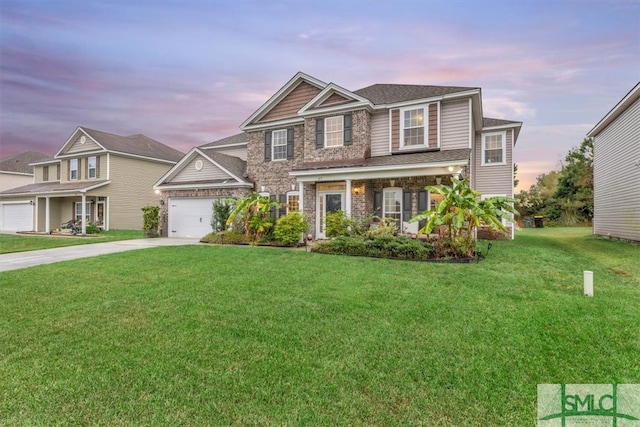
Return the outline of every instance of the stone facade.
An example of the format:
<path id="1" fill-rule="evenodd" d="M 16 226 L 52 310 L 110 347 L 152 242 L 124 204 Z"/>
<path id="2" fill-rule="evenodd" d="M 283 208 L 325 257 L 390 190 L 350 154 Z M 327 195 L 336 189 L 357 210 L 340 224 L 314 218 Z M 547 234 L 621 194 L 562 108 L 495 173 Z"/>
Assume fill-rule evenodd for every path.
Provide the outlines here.
<path id="1" fill-rule="evenodd" d="M 306 119 L 304 127 L 305 136 L 304 143 L 304 163 L 326 162 L 363 159 L 370 156 L 371 122 L 371 116 L 369 112 L 365 110 L 352 111 L 352 144 L 347 146 L 316 148 L 316 117 Z"/>

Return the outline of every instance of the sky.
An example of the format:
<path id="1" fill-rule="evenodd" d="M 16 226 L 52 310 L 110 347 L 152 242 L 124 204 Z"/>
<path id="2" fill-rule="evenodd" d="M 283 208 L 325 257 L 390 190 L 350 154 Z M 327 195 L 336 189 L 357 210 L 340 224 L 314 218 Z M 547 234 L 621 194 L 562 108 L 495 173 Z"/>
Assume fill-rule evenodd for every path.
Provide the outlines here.
<path id="1" fill-rule="evenodd" d="M 353 91 L 379 82 L 386 83 L 481 87 L 484 116 L 524 122 L 514 153 L 520 183 L 515 192 L 530 188 L 538 175 L 558 169 L 570 148 L 579 146 L 588 131 L 618 103 L 640 79 L 640 0 L 584 1 L 511 0 L 349 1 L 79 0 L 0 0 L 0 158 L 26 151 L 38 151 L 53 156 L 79 125 L 120 135 L 144 134 L 182 151 L 241 132 L 238 126 L 299 71 Z"/>

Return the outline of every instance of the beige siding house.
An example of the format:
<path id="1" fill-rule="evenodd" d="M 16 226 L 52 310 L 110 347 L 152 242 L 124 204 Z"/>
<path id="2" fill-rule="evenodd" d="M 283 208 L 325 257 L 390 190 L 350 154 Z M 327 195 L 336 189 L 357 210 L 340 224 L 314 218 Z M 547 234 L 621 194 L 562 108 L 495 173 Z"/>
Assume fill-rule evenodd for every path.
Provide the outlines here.
<path id="1" fill-rule="evenodd" d="M 34 168 L 31 163 L 50 157 L 45 154 L 37 152 L 30 151 L 6 157 L 0 159 L 0 191 L 25 185 L 30 184 L 34 182 Z"/>
<path id="2" fill-rule="evenodd" d="M 35 169 L 33 183 L 0 192 L 0 206 L 13 212 L 17 209 L 11 206 L 21 205 L 25 216 L 20 220 L 13 216 L 4 220 L 0 225 L 1 230 L 49 232 L 72 220 L 81 224 L 83 234 L 89 222 L 103 229 L 142 229 L 141 207 L 150 204 L 159 204 L 160 197 L 154 193 L 153 184 L 184 156 L 181 152 L 143 135 L 121 136 L 82 127 L 77 127 L 53 158 L 33 162 Z"/>
<path id="3" fill-rule="evenodd" d="M 640 241 L 640 82 L 587 134 L 594 139 L 594 207 L 593 234 L 631 240 Z"/>
<path id="4" fill-rule="evenodd" d="M 163 214 L 171 235 L 183 235 L 173 224 L 203 223 L 210 215 L 212 198 L 238 195 L 240 185 L 243 192 L 257 191 L 283 203 L 287 207 L 276 216 L 290 209 L 302 210 L 310 225 L 309 233 L 316 238 L 325 238 L 325 215 L 340 208 L 349 216 L 360 219 L 376 216 L 394 218 L 405 233 L 415 233 L 419 225 L 408 221 L 418 213 L 435 206 L 439 200 L 425 189 L 426 185 L 450 184 L 452 175 L 469 178 L 472 186 L 487 194 L 513 197 L 513 167 L 512 154 L 522 123 L 482 117 L 481 88 L 419 85 L 377 84 L 353 91 L 299 72 L 240 125 L 243 133 L 233 137 L 245 141 L 224 154 L 244 162 L 246 169 L 244 175 L 222 172 L 222 163 L 216 160 L 201 147 L 193 150 L 156 184 L 166 202 Z M 197 198 L 205 199 L 201 213 L 189 219 L 183 213 L 187 205 L 193 207 Z M 209 147 L 211 152 L 219 152 L 226 143 L 223 139 Z M 196 172 L 195 163 L 199 158 L 207 166 Z M 209 232 L 204 225 L 199 231 Z"/>

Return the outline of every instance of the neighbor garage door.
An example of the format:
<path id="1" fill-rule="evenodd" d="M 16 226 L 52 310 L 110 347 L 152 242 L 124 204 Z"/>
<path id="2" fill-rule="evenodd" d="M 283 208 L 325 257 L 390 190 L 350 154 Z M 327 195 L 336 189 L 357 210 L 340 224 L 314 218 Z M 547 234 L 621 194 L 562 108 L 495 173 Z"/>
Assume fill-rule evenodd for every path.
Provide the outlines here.
<path id="1" fill-rule="evenodd" d="M 193 237 L 200 238 L 211 232 L 211 228 L 212 204 L 214 199 L 210 198 L 169 198 L 168 222 L 169 228 L 168 237 Z"/>
<path id="2" fill-rule="evenodd" d="M 26 203 L 6 203 L 0 204 L 0 230 L 7 231 L 33 231 L 33 206 L 28 202 Z"/>

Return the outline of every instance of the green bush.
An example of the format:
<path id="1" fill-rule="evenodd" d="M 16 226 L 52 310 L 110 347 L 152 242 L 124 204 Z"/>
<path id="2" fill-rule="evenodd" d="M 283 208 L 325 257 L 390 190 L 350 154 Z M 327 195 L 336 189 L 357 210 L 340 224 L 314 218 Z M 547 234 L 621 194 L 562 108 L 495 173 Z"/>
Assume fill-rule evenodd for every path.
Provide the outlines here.
<path id="1" fill-rule="evenodd" d="M 160 220 L 159 216 L 160 208 L 159 206 L 148 205 L 141 208 L 143 212 L 143 229 L 146 237 L 158 237 L 159 235 L 158 229 Z"/>
<path id="2" fill-rule="evenodd" d="M 91 222 L 89 222 L 86 226 L 86 234 L 99 234 L 101 231 L 101 229 Z"/>
<path id="3" fill-rule="evenodd" d="M 291 212 L 286 215 L 279 218 L 275 226 L 274 233 L 275 239 L 280 243 L 286 246 L 297 246 L 304 235 L 308 228 L 308 224 L 304 215 L 299 212 Z"/>
<path id="4" fill-rule="evenodd" d="M 224 231 L 228 229 L 227 222 L 232 210 L 232 200 L 226 199 L 215 199 L 212 204 L 212 210 L 211 225 L 213 233 Z"/>
<path id="5" fill-rule="evenodd" d="M 327 213 L 325 219 L 326 236 L 330 238 L 340 236 L 348 236 L 356 234 L 357 225 L 355 220 L 347 217 L 345 212 L 341 210 L 336 211 L 331 213 Z"/>
<path id="6" fill-rule="evenodd" d="M 223 232 L 211 233 L 203 237 L 200 242 L 204 243 L 223 244 L 248 244 L 252 242 L 251 238 L 240 232 L 236 230 L 228 230 Z"/>
<path id="7" fill-rule="evenodd" d="M 433 252 L 431 244 L 419 240 L 401 236 L 395 236 L 387 234 L 383 234 L 370 238 L 359 236 L 355 237 L 345 236 L 339 236 L 332 240 L 322 241 L 317 243 L 312 250 L 319 253 L 348 255 L 355 256 L 365 256 L 412 260 L 426 260 L 433 259 Z"/>

